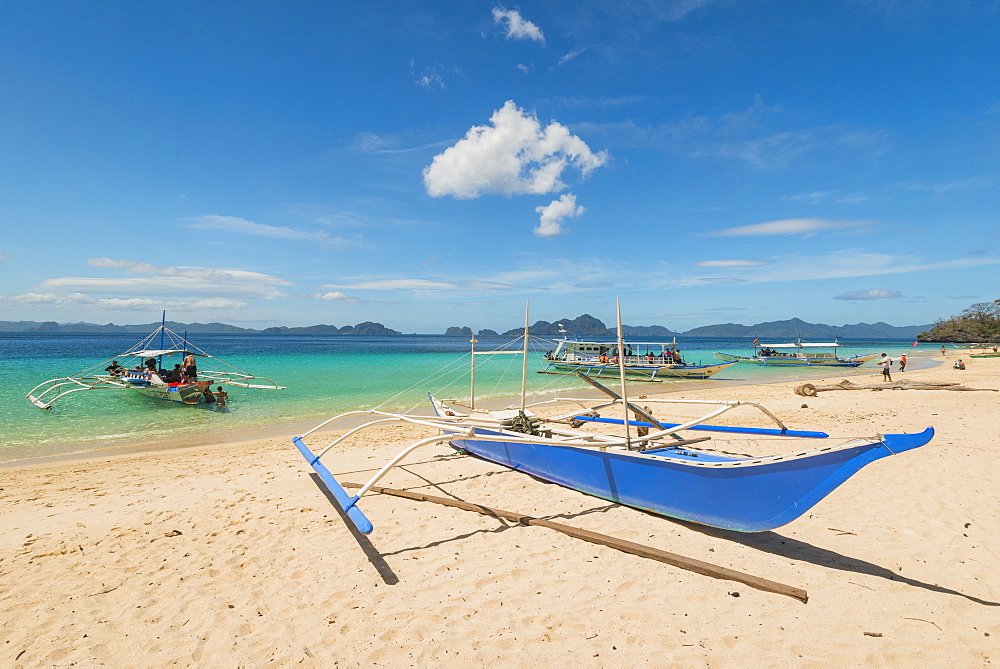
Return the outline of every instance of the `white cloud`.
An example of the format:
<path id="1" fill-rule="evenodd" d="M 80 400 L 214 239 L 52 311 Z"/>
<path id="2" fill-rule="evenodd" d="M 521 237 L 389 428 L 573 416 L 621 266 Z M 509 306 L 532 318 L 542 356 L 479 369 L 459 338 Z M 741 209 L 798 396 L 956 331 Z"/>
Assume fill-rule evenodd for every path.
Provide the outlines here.
<path id="1" fill-rule="evenodd" d="M 561 124 L 553 122 L 543 129 L 535 115 L 524 112 L 510 100 L 490 117 L 491 126 L 472 126 L 463 139 L 436 156 L 423 172 L 425 187 L 432 197 L 450 195 L 459 199 L 474 199 L 484 193 L 517 194 L 542 194 L 556 192 L 567 187 L 560 179 L 566 168 L 575 167 L 585 176 L 609 160 L 606 152 L 593 153 L 584 141 L 573 135 Z"/>
<path id="2" fill-rule="evenodd" d="M 771 264 L 771 261 L 757 260 L 709 260 L 695 263 L 696 266 L 704 267 L 727 268 L 741 268 L 761 266 Z"/>
<path id="3" fill-rule="evenodd" d="M 191 219 L 190 227 L 198 229 L 219 231 L 241 235 L 248 235 L 280 239 L 305 241 L 317 243 L 324 248 L 343 248 L 356 246 L 358 242 L 339 237 L 333 237 L 324 231 L 308 231 L 298 230 L 285 226 L 274 226 L 255 222 L 235 216 L 205 215 Z"/>
<path id="4" fill-rule="evenodd" d="M 837 230 L 857 227 L 869 222 L 866 221 L 844 221 L 816 218 L 797 218 L 793 219 L 782 219 L 755 224 L 722 229 L 707 234 L 711 236 L 729 237 L 734 236 L 782 236 L 801 235 L 810 237 L 822 231 Z"/>
<path id="5" fill-rule="evenodd" d="M 534 234 L 545 237 L 552 237 L 565 231 L 560 224 L 566 217 L 577 217 L 583 214 L 587 209 L 576 204 L 576 197 L 572 194 L 564 194 L 558 199 L 553 201 L 548 205 L 536 207 L 535 211 L 541 215 L 539 224 L 534 230 Z"/>
<path id="6" fill-rule="evenodd" d="M 543 33 L 537 25 L 523 18 L 517 10 L 510 10 L 500 7 L 495 7 L 492 11 L 494 23 L 504 27 L 507 39 L 520 40 L 526 39 L 539 42 L 545 42 Z"/>
<path id="7" fill-rule="evenodd" d="M 866 300 L 889 299 L 899 298 L 903 295 L 898 292 L 885 289 L 867 289 L 869 290 L 851 291 L 837 295 L 832 299 L 843 300 Z"/>
<path id="8" fill-rule="evenodd" d="M 356 303 L 361 301 L 356 298 L 352 298 L 339 291 L 329 291 L 325 293 L 317 293 L 311 296 L 312 299 L 324 301 L 338 301 L 352 303 Z"/>

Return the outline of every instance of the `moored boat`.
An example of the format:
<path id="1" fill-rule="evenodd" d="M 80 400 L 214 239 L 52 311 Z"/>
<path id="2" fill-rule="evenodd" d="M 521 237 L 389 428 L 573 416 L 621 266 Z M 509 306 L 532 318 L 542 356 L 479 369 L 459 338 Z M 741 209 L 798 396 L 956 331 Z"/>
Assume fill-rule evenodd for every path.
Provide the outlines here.
<path id="1" fill-rule="evenodd" d="M 823 366 L 856 367 L 876 357 L 878 353 L 847 357 L 840 357 L 837 351 L 842 345 L 837 341 L 825 343 L 804 342 L 799 338 L 795 342 L 763 345 L 754 340 L 754 353 L 750 356 L 740 356 L 717 352 L 713 355 L 718 359 L 727 362 L 751 363 L 766 366 Z"/>
<path id="2" fill-rule="evenodd" d="M 149 335 L 122 353 L 70 376 L 53 378 L 39 384 L 25 396 L 30 402 L 41 409 L 50 409 L 57 400 L 69 394 L 90 390 L 124 390 L 156 399 L 191 405 L 202 403 L 225 404 L 225 395 L 218 399 L 211 386 L 229 386 L 245 388 L 278 390 L 285 388 L 267 378 L 250 374 L 207 353 L 166 327 L 165 321 Z M 197 360 L 210 361 L 221 368 L 208 370 L 200 369 Z M 131 367 L 120 364 L 119 360 L 136 363 Z"/>
<path id="3" fill-rule="evenodd" d="M 587 341 L 559 339 L 555 350 L 545 355 L 548 366 L 542 373 L 573 373 L 581 372 L 592 377 L 618 376 L 620 372 L 620 367 L 624 366 L 625 374 L 636 379 L 644 377 L 650 380 L 661 380 L 667 378 L 694 379 L 706 379 L 733 365 L 736 361 L 726 361 L 714 364 L 695 364 L 684 360 L 675 342 L 626 342 L 620 363 L 615 342 Z"/>

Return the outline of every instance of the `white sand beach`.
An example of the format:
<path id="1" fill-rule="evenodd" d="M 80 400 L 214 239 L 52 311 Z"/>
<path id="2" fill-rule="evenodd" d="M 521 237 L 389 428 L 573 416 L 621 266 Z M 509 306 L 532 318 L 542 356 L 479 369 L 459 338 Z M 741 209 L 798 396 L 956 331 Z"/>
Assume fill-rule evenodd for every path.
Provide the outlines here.
<path id="1" fill-rule="evenodd" d="M 0 665 L 223 666 L 270 663 L 323 666 L 474 666 L 497 662 L 520 667 L 546 662 L 580 666 L 984 666 L 1000 658 L 1000 392 L 909 391 L 829 391 L 807 399 L 791 392 L 797 382 L 696 391 L 684 397 L 754 400 L 764 404 L 793 428 L 827 430 L 836 439 L 936 427 L 936 437 L 928 446 L 868 465 L 801 518 L 772 532 L 741 534 L 664 519 L 568 490 L 438 446 L 419 452 L 381 483 L 517 511 L 629 540 L 808 590 L 808 603 L 590 544 L 544 528 L 516 525 L 470 512 L 378 494 L 364 499 L 364 508 L 376 528 L 367 538 L 351 531 L 288 438 L 0 469 Z M 362 482 L 404 444 L 422 435 L 421 428 L 386 427 L 324 459 L 340 480 Z M 950 365 L 893 375 L 898 379 L 959 381 L 976 388 L 1000 389 L 1000 360 L 964 357 L 969 368 L 956 372 Z"/>

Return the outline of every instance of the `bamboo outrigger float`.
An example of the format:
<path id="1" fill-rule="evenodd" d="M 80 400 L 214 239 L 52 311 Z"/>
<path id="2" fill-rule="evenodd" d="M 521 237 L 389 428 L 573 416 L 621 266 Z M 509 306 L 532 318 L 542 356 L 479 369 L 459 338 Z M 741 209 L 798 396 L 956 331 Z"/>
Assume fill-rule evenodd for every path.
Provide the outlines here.
<path id="1" fill-rule="evenodd" d="M 675 518 L 736 531 L 757 532 L 773 529 L 795 520 L 868 463 L 925 445 L 934 435 L 933 427 L 914 434 L 875 435 L 825 447 L 825 432 L 792 430 L 759 404 L 748 402 L 663 399 L 643 401 L 659 406 L 671 404 L 712 406 L 712 410 L 698 418 L 671 424 L 627 400 L 624 369 L 620 371 L 622 393 L 618 394 L 584 375 L 580 376 L 609 396 L 605 401 L 559 398 L 527 405 L 523 391 L 519 408 L 498 411 L 466 410 L 430 397 L 434 415 L 419 416 L 376 411 L 353 411 L 335 416 L 292 440 L 361 533 L 370 533 L 374 526 L 357 505 L 382 477 L 417 449 L 443 443 L 476 456 L 600 498 Z M 346 439 L 372 427 L 396 422 L 435 428 L 441 433 L 412 443 L 398 453 L 352 496 L 347 493 L 321 459 Z M 817 440 L 788 454 L 757 457 L 732 455 L 688 446 L 706 439 L 701 435 L 689 437 L 687 431 Z M 773 427 L 742 427 L 707 424 L 714 419 L 742 406 L 761 411 Z M 319 430 L 360 415 L 373 416 L 373 420 L 353 428 L 315 451 L 304 441 Z M 552 416 L 540 416 L 531 409 L 552 408 L 566 403 L 571 409 Z M 614 426 L 613 431 L 601 432 L 581 428 L 588 423 Z M 624 360 L 624 344 L 618 339 L 619 362 Z M 605 408 L 623 418 L 600 416 Z M 524 350 L 527 354 L 527 317 Z"/>
<path id="2" fill-rule="evenodd" d="M 286 388 L 267 378 L 250 374 L 205 352 L 165 326 L 165 313 L 161 326 L 126 351 L 70 376 L 53 378 L 39 384 L 25 396 L 30 402 L 41 409 L 49 410 L 57 400 L 74 393 L 91 390 L 126 390 L 157 399 L 192 405 L 215 401 L 210 386 L 224 385 L 244 388 L 278 390 Z M 164 367 L 164 360 L 184 359 L 188 356 L 212 362 L 223 368 L 212 370 L 198 369 L 196 377 L 172 380 L 169 372 Z M 117 361 L 135 359 L 137 365 L 131 369 L 121 365 Z"/>

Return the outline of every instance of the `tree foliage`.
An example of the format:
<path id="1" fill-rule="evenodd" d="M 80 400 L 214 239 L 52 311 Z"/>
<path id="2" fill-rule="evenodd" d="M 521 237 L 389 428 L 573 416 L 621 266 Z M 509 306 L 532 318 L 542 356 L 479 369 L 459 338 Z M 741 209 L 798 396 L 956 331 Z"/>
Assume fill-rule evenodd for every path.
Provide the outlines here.
<path id="1" fill-rule="evenodd" d="M 946 319 L 938 320 L 929 331 L 921 333 L 918 339 L 922 341 L 961 342 L 993 342 L 1000 341 L 1000 299 L 989 302 L 982 302 L 973 304 L 962 311 L 959 315 Z"/>

